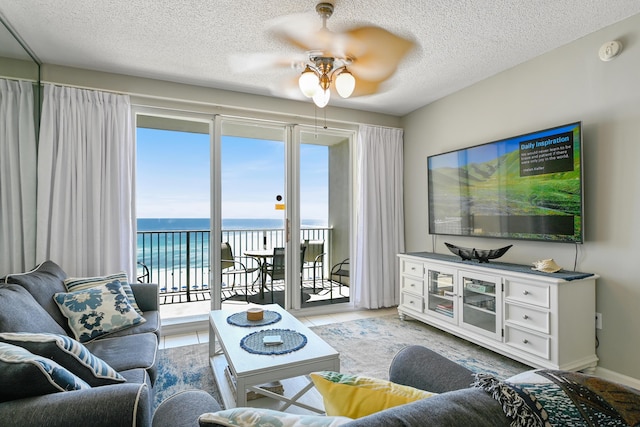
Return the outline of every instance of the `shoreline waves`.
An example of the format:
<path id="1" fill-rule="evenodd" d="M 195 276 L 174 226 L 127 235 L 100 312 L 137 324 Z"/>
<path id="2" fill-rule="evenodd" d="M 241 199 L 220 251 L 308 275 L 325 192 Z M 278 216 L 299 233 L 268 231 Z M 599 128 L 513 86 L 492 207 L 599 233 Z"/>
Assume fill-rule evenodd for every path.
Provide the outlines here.
<path id="1" fill-rule="evenodd" d="M 210 218 L 137 218 L 137 228 L 139 232 L 188 230 L 191 231 L 208 231 L 210 228 Z M 284 219 L 272 219 L 264 218 L 260 219 L 248 218 L 230 218 L 222 220 L 222 230 L 265 230 L 283 228 L 284 224 Z M 325 220 L 311 219 L 303 219 L 301 222 L 301 227 L 306 228 L 318 228 L 327 227 L 327 223 Z"/>

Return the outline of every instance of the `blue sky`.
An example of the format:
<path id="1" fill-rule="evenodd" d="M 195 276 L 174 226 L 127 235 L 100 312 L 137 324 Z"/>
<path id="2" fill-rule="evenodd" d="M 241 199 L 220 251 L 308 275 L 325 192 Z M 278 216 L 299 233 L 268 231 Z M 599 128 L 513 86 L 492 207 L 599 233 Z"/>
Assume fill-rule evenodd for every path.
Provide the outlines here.
<path id="1" fill-rule="evenodd" d="M 137 216 L 141 218 L 205 218 L 209 216 L 210 174 L 209 135 L 138 128 L 137 133 L 137 151 L 136 190 Z M 283 142 L 231 137 L 223 137 L 222 150 L 222 178 L 223 218 L 283 218 L 284 212 L 275 210 L 276 196 L 280 193 L 284 198 L 284 146 Z M 301 215 L 303 219 L 326 219 L 328 194 L 328 147 L 303 144 L 301 148 Z"/>

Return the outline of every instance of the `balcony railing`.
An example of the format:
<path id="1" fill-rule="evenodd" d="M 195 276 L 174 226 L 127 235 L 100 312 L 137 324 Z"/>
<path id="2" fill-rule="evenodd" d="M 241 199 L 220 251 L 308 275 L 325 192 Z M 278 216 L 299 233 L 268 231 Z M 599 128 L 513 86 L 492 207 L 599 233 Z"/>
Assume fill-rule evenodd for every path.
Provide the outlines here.
<path id="1" fill-rule="evenodd" d="M 169 231 L 141 231 L 137 233 L 137 248 L 138 276 L 140 280 L 159 284 L 160 304 L 196 301 L 210 298 L 210 230 L 171 230 Z M 222 242 L 229 242 L 233 251 L 233 255 L 249 268 L 257 267 L 256 260 L 243 254 L 247 251 L 284 246 L 284 231 L 280 229 L 235 229 L 237 230 L 222 230 Z M 302 228 L 301 233 L 302 240 L 321 240 L 325 242 L 325 252 L 328 256 L 331 228 Z M 238 278 L 241 282 L 235 284 L 244 287 L 244 276 L 239 274 Z M 220 241 L 213 246 L 219 249 Z M 323 264 L 322 268 L 326 271 L 327 267 Z M 223 289 L 227 285 L 223 283 Z"/>

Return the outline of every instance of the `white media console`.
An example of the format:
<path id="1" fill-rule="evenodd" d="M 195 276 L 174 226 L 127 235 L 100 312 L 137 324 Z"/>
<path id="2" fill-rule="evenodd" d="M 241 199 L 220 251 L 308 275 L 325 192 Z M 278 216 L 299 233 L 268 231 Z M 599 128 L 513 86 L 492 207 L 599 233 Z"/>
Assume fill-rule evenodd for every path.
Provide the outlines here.
<path id="1" fill-rule="evenodd" d="M 463 260 L 453 256 L 424 252 L 398 254 L 400 262 L 400 279 L 401 301 L 398 310 L 401 318 L 411 317 L 531 366 L 550 369 L 591 371 L 597 365 L 595 327 L 595 289 L 596 275 L 568 272 L 541 275 L 527 266 L 494 262 L 484 264 Z"/>

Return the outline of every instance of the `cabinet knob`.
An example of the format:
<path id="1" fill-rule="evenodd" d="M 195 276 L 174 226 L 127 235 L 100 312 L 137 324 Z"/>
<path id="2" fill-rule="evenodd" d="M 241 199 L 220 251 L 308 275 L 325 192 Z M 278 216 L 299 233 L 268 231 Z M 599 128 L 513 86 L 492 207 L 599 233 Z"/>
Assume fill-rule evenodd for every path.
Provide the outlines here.
<path id="1" fill-rule="evenodd" d="M 525 290 L 523 291 L 523 295 L 529 295 L 529 291 Z"/>
<path id="2" fill-rule="evenodd" d="M 526 339 L 522 339 L 524 340 L 522 341 L 524 344 L 528 344 L 530 342 Z"/>
<path id="3" fill-rule="evenodd" d="M 522 316 L 524 320 L 530 319 L 529 318 L 529 316 L 525 314 L 525 315 Z"/>

